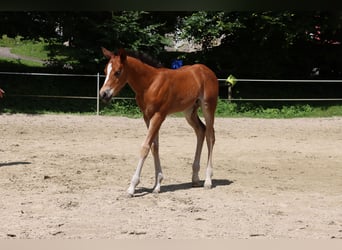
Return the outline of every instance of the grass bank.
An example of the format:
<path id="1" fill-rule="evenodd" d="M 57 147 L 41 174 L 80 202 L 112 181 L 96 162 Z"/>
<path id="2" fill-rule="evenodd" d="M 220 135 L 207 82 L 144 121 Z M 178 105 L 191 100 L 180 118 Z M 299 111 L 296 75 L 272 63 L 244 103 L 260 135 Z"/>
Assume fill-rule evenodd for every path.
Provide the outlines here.
<path id="1" fill-rule="evenodd" d="M 306 104 L 284 105 L 279 105 L 272 107 L 267 107 L 260 105 L 249 103 L 232 103 L 225 100 L 219 100 L 216 112 L 216 117 L 238 118 L 242 117 L 259 118 L 280 118 L 319 117 L 325 117 L 342 116 L 342 105 L 332 105 L 318 106 Z M 17 113 L 40 114 L 49 114 L 53 113 L 58 114 L 64 113 L 69 114 L 87 115 L 96 113 L 96 100 L 61 99 L 45 98 L 22 97 L 15 98 L 13 97 L 0 100 L 0 113 L 7 113 L 12 114 Z M 115 99 L 107 105 L 100 103 L 100 115 L 117 116 L 123 116 L 135 118 L 140 118 L 142 115 L 134 100 L 129 100 Z M 171 114 L 175 117 L 183 117 L 182 113 Z"/>
<path id="2" fill-rule="evenodd" d="M 235 103 L 229 102 L 225 100 L 219 100 L 216 112 L 217 117 L 241 117 L 264 118 L 286 118 L 309 117 L 323 117 L 342 116 L 342 106 L 337 104 L 297 104 L 283 103 L 285 104 L 275 103 L 265 104 L 263 105 L 255 103 Z"/>
<path id="3" fill-rule="evenodd" d="M 14 64 L 18 64 L 22 66 L 33 67 L 44 67 L 44 62 L 38 62 L 35 60 L 39 60 L 43 61 L 48 59 L 48 53 L 47 47 L 48 43 L 43 39 L 39 39 L 38 41 L 30 40 L 25 40 L 20 36 L 13 38 L 7 37 L 7 35 L 2 35 L 0 42 L 0 47 L 5 47 L 10 48 L 10 52 L 19 56 L 28 57 L 26 58 L 31 58 L 34 60 L 26 59 L 22 59 L 0 58 L 0 60 L 3 64 L 5 62 Z"/>

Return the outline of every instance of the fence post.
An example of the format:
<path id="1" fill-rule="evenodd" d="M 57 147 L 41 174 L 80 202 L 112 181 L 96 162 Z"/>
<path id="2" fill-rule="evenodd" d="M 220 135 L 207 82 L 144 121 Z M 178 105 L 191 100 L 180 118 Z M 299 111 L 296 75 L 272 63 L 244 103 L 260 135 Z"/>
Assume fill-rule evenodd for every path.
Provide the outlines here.
<path id="1" fill-rule="evenodd" d="M 228 101 L 231 102 L 232 96 L 232 84 L 228 83 Z"/>
<path id="2" fill-rule="evenodd" d="M 97 103 L 97 115 L 99 115 L 99 89 L 100 75 L 101 74 L 97 73 L 97 99 L 96 97 Z"/>

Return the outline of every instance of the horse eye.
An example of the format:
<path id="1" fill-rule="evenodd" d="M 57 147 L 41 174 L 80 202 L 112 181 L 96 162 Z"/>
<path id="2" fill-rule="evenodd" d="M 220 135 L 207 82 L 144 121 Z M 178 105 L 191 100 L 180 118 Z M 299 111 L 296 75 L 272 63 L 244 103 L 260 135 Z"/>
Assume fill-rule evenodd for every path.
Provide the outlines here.
<path id="1" fill-rule="evenodd" d="M 116 77 L 119 77 L 121 73 L 121 70 L 116 71 L 114 74 Z"/>

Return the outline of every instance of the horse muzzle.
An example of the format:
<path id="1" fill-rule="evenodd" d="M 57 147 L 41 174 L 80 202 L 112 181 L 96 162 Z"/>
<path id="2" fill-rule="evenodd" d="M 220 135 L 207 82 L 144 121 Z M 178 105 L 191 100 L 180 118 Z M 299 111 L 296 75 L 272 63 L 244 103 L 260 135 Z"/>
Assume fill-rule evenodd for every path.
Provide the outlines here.
<path id="1" fill-rule="evenodd" d="M 103 102 L 107 103 L 112 99 L 114 91 L 113 89 L 105 89 L 107 90 L 100 91 L 100 98 Z"/>

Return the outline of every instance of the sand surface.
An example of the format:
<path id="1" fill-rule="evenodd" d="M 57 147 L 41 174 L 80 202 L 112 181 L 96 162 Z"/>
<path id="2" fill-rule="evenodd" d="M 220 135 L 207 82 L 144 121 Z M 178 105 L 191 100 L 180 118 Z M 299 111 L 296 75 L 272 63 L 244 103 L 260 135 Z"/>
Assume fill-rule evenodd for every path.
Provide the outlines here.
<path id="1" fill-rule="evenodd" d="M 160 134 L 160 155 L 165 177 L 160 194 L 152 194 L 151 189 L 154 183 L 154 171 L 152 155 L 147 158 L 135 198 L 126 198 L 126 190 L 137 164 L 140 146 L 146 134 L 146 129 L 142 119 L 133 119 L 117 117 L 62 115 L 0 115 L 0 239 L 170 239 L 241 239 L 252 238 L 275 239 L 342 239 L 342 118 L 292 119 L 215 119 L 216 143 L 214 149 L 214 166 L 213 189 L 191 188 L 191 169 L 196 141 L 194 133 L 183 118 L 169 118 L 164 122 Z M 207 151 L 204 147 L 200 177 L 204 179 Z"/>

